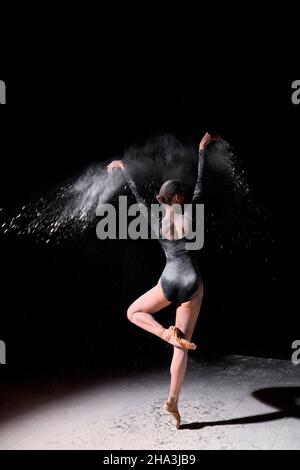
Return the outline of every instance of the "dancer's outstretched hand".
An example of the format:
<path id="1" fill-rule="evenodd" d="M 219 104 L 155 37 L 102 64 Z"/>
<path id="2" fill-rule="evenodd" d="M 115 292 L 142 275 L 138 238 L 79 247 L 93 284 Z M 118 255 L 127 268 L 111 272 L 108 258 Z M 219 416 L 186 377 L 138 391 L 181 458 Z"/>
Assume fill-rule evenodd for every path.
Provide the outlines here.
<path id="1" fill-rule="evenodd" d="M 107 169 L 108 173 L 112 173 L 112 172 L 114 169 L 119 168 L 124 169 L 124 164 L 122 160 L 113 160 L 108 166 L 107 164 Z"/>
<path id="2" fill-rule="evenodd" d="M 202 139 L 199 145 L 199 150 L 204 150 L 205 148 L 211 141 L 220 140 L 222 139 L 222 137 L 218 135 L 213 137 L 207 131 L 206 133 Z"/>
<path id="3" fill-rule="evenodd" d="M 204 150 L 207 145 L 211 142 L 212 138 L 212 137 L 207 131 L 206 133 L 202 139 L 199 145 L 199 150 Z"/>

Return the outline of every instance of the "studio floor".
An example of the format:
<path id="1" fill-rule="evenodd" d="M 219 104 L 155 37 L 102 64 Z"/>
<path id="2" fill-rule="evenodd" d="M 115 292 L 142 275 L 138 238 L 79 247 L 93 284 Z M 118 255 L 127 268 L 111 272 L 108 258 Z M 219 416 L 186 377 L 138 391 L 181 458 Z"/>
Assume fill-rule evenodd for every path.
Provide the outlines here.
<path id="1" fill-rule="evenodd" d="M 12 384 L 2 387 L 0 398 L 0 449 L 153 449 L 182 450 L 199 449 L 300 449 L 300 366 L 295 366 L 289 361 L 238 356 L 230 356 L 214 361 L 195 361 L 190 353 L 189 364 L 179 406 L 182 417 L 182 428 L 177 430 L 171 417 L 162 407 L 168 393 L 169 377 L 168 365 L 160 369 L 113 377 L 65 383 L 62 379 L 36 385 L 32 383 L 22 387 Z"/>

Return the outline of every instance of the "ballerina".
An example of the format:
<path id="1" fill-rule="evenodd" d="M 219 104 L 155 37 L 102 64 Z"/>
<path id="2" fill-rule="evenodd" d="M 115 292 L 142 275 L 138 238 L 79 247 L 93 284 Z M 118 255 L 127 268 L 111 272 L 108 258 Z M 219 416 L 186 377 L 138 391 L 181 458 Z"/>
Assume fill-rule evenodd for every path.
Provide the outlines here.
<path id="1" fill-rule="evenodd" d="M 191 341 L 197 320 L 200 312 L 203 296 L 203 281 L 198 267 L 196 251 L 186 249 L 188 229 L 191 226 L 187 219 L 191 213 L 183 214 L 175 208 L 186 203 L 186 191 L 184 182 L 180 180 L 167 180 L 161 187 L 159 193 L 156 197 L 157 201 L 164 206 L 165 212 L 158 238 L 166 256 L 166 265 L 156 285 L 133 302 L 127 310 L 127 316 L 130 321 L 141 328 L 156 335 L 173 346 L 173 356 L 170 368 L 171 379 L 168 399 L 164 402 L 164 407 L 176 420 L 176 429 L 180 428 L 181 417 L 178 408 L 179 397 L 186 371 L 188 359 L 188 351 L 196 349 L 197 345 Z M 198 176 L 190 206 L 192 208 L 200 201 L 202 193 L 202 181 L 204 162 L 205 148 L 213 139 L 210 134 L 206 133 L 199 145 Z M 114 160 L 106 167 L 109 173 L 118 168 L 122 170 L 125 178 L 138 203 L 147 204 L 138 191 L 134 181 L 122 160 Z M 172 303 L 176 303 L 176 316 L 175 325 L 165 328 L 155 320 L 153 315 Z"/>

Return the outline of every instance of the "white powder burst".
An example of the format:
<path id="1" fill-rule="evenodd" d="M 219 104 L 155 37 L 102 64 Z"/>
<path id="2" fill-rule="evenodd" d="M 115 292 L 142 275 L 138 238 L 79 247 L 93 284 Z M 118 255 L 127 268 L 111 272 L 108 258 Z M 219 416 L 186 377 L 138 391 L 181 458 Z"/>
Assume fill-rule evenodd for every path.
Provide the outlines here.
<path id="1" fill-rule="evenodd" d="M 95 211 L 100 198 L 102 202 L 109 200 L 118 190 L 124 181 L 119 172 L 113 175 L 109 175 L 103 165 L 92 165 L 86 170 L 76 179 L 72 182 L 61 184 L 41 197 L 34 199 L 21 207 L 20 211 L 7 222 L 2 223 L 2 229 L 4 234 L 11 230 L 20 235 L 31 235 L 35 237 L 37 241 L 43 241 L 48 244 L 52 239 L 58 243 L 63 239 L 78 235 L 86 230 L 95 218 Z"/>

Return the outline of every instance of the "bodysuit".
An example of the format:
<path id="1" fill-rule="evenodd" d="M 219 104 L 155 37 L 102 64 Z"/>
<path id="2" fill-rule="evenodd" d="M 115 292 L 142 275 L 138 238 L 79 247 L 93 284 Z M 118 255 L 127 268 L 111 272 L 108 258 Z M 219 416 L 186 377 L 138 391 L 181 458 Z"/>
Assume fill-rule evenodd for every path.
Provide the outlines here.
<path id="1" fill-rule="evenodd" d="M 189 241 L 185 236 L 178 239 L 168 239 L 161 236 L 161 229 L 157 237 L 164 251 L 166 258 L 166 264 L 159 280 L 165 297 L 171 302 L 175 302 L 179 304 L 188 301 L 195 294 L 202 282 L 201 274 L 198 267 L 197 256 L 197 250 L 190 250 L 186 249 L 186 245 Z M 199 150 L 198 173 L 197 180 L 187 216 L 193 220 L 195 217 L 195 205 L 200 202 L 202 191 L 202 181 L 204 162 L 204 151 Z M 146 201 L 138 192 L 136 185 L 127 169 L 123 167 L 123 174 L 138 203 L 142 204 L 147 207 Z M 151 215 L 151 227 L 157 226 L 157 220 L 153 220 L 155 216 Z"/>

